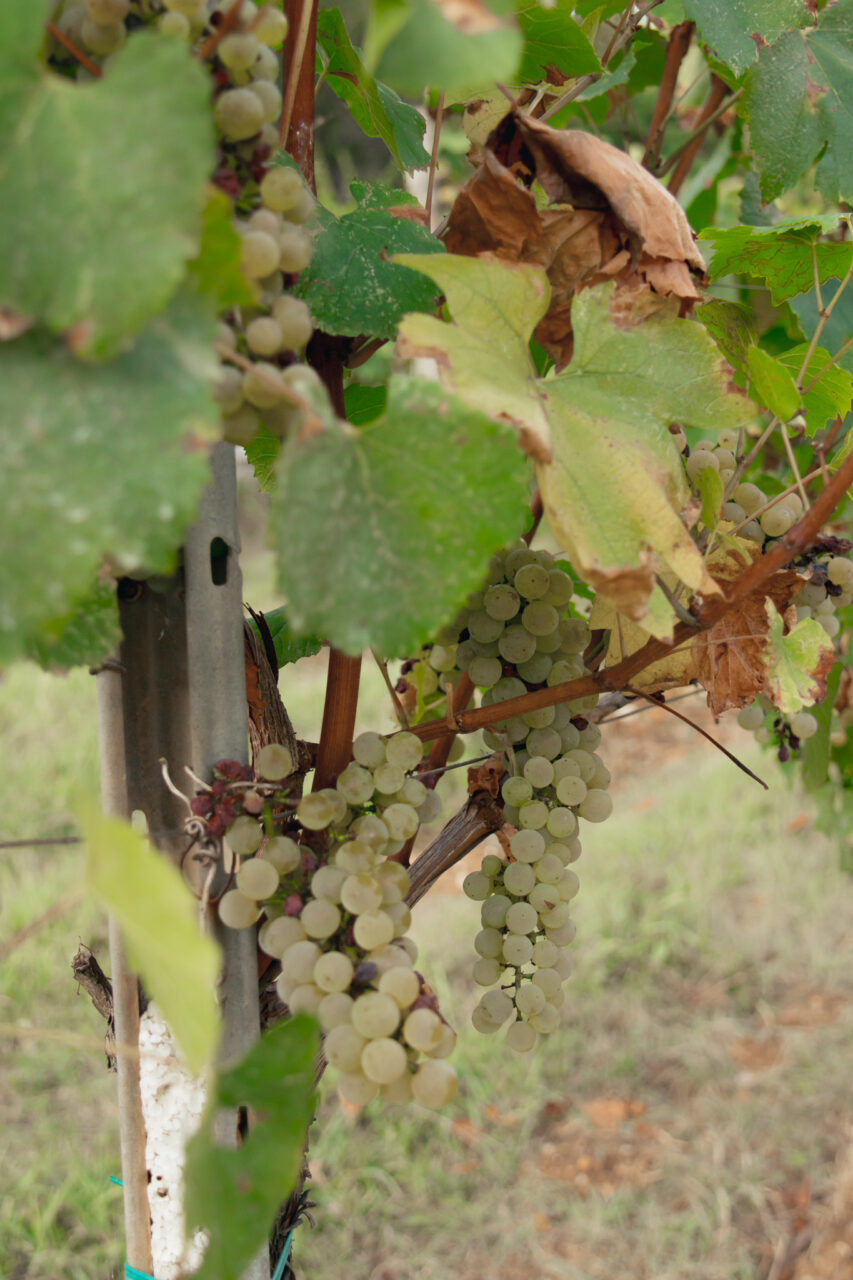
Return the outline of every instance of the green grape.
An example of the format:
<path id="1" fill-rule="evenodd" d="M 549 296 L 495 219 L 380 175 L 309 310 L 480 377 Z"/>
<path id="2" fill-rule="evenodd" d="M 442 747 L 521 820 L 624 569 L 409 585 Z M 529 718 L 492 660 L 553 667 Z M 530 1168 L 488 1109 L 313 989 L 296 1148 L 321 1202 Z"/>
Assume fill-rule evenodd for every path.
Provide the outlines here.
<path id="1" fill-rule="evenodd" d="M 518 989 L 515 996 L 515 1005 L 519 1012 L 527 1016 L 540 1012 L 547 1002 L 544 991 L 538 986 L 531 983 L 527 983 Z"/>
<path id="2" fill-rule="evenodd" d="M 279 261 L 281 270 L 290 273 L 298 273 L 305 269 L 310 263 L 313 253 L 313 242 L 311 236 L 300 226 L 293 223 L 285 222 L 279 238 L 280 257 Z"/>
<path id="3" fill-rule="evenodd" d="M 536 637 L 550 634 L 558 628 L 559 616 L 555 607 L 541 600 L 537 600 L 527 605 L 522 613 L 522 623 L 527 632 Z"/>
<path id="4" fill-rule="evenodd" d="M 279 267 L 279 242 L 271 235 L 264 231 L 250 230 L 242 237 L 241 252 L 241 266 L 248 276 L 257 279 L 267 276 Z"/>
<path id="5" fill-rule="evenodd" d="M 409 1013 L 403 1024 L 402 1032 L 404 1040 L 413 1048 L 421 1052 L 428 1053 L 440 1044 L 443 1036 L 441 1020 L 437 1014 L 428 1008 L 418 1008 Z"/>
<path id="6" fill-rule="evenodd" d="M 510 899 L 502 894 L 494 894 L 485 900 L 481 908 L 481 923 L 488 929 L 498 929 L 504 924 L 507 910 L 511 904 Z"/>
<path id="7" fill-rule="evenodd" d="M 419 822 L 416 810 L 411 806 L 401 803 L 392 803 L 383 812 L 383 817 L 392 840 L 406 840 L 414 836 L 418 828 Z"/>
<path id="8" fill-rule="evenodd" d="M 393 917 L 389 912 L 381 910 L 363 912 L 357 917 L 353 925 L 353 932 L 356 944 L 365 950 L 371 951 L 389 944 L 395 935 L 395 926 Z"/>
<path id="9" fill-rule="evenodd" d="M 130 0 L 86 0 L 86 13 L 93 22 L 105 25 L 122 22 L 128 14 L 130 6 Z"/>
<path id="10" fill-rule="evenodd" d="M 400 732 L 389 737 L 385 743 L 385 756 L 389 762 L 405 770 L 415 769 L 421 762 L 423 755 L 423 744 L 417 736 L 409 732 Z"/>
<path id="11" fill-rule="evenodd" d="M 418 977 L 410 968 L 396 967 L 388 970 L 380 976 L 378 990 L 392 998 L 401 1010 L 409 1009 L 420 994 L 420 983 Z"/>
<path id="12" fill-rule="evenodd" d="M 476 984 L 482 986 L 490 986 L 498 981 L 502 971 L 499 962 L 494 959 L 480 958 L 475 963 L 472 970 L 472 975 Z"/>
<path id="13" fill-rule="evenodd" d="M 503 667 L 499 659 L 490 657 L 475 657 L 471 662 L 468 668 L 468 673 L 474 685 L 480 688 L 490 687 L 497 683 L 502 677 Z"/>
<path id="14" fill-rule="evenodd" d="M 217 56 L 222 64 L 230 71 L 245 71 L 250 69 L 255 61 L 259 50 L 259 44 L 254 34 L 232 32 L 224 36 L 217 47 Z"/>
<path id="15" fill-rule="evenodd" d="M 400 1009 L 393 999 L 387 994 L 377 991 L 371 991 L 359 996 L 355 1001 L 352 1012 L 352 1026 L 368 1040 L 392 1035 L 400 1021 Z"/>
<path id="16" fill-rule="evenodd" d="M 549 811 L 547 806 L 544 802 L 534 799 L 521 806 L 519 810 L 519 824 L 521 828 L 536 831 L 544 827 L 547 821 Z"/>
<path id="17" fill-rule="evenodd" d="M 536 876 L 534 870 L 529 864 L 514 862 L 507 867 L 504 873 L 504 886 L 512 895 L 524 897 L 533 888 L 536 882 Z"/>
<path id="18" fill-rule="evenodd" d="M 250 89 L 241 87 L 225 90 L 216 101 L 214 109 L 214 119 L 220 131 L 228 141 L 241 141 L 251 137 L 259 131 L 263 122 L 263 110 L 260 100 Z M 275 268 L 271 266 L 268 270 L 258 272 L 259 275 L 265 275 Z"/>
<path id="19" fill-rule="evenodd" d="M 377 879 L 367 871 L 350 874 L 342 884 L 340 892 L 342 904 L 347 911 L 357 915 L 378 910 L 382 904 L 383 893 L 381 885 Z"/>
<path id="20" fill-rule="evenodd" d="M 547 852 L 534 864 L 533 869 L 535 873 L 537 880 L 544 884 L 555 885 L 561 880 L 565 870 L 561 860 L 554 854 Z"/>
<path id="21" fill-rule="evenodd" d="M 536 651 L 536 639 L 523 626 L 515 625 L 506 629 L 499 637 L 499 652 L 506 661 L 516 664 L 525 662 L 532 658 Z"/>
<path id="22" fill-rule="evenodd" d="M 288 21 L 285 15 L 271 5 L 264 5 L 258 12 L 252 27 L 255 38 L 264 45 L 276 48 L 282 44 L 288 34 Z"/>
<path id="23" fill-rule="evenodd" d="M 260 79 L 251 82 L 248 87 L 259 99 L 262 110 L 262 119 L 265 124 L 271 124 L 279 119 L 282 108 L 282 95 L 276 84 L 266 80 Z"/>
<path id="24" fill-rule="evenodd" d="M 259 931 L 258 940 L 261 947 L 267 954 L 276 958 L 281 958 L 288 949 L 297 942 L 306 940 L 305 930 L 299 919 L 295 917 L 282 916 L 265 922 Z"/>
<path id="25" fill-rule="evenodd" d="M 510 839 L 510 849 L 516 861 L 534 863 L 541 857 L 545 850 L 545 840 L 539 829 L 526 829 L 517 831 Z M 547 806 L 541 805 L 545 809 L 547 814 Z"/>
<path id="26" fill-rule="evenodd" d="M 304 906 L 300 917 L 306 932 L 309 938 L 325 939 L 333 935 L 339 928 L 341 921 L 341 915 L 337 906 L 327 899 L 310 899 Z"/>
<path id="27" fill-rule="evenodd" d="M 444 1106 L 454 1097 L 458 1087 L 458 1079 L 452 1066 L 446 1061 L 431 1059 L 422 1063 L 411 1078 L 411 1089 L 413 1098 L 422 1105 L 432 1108 Z"/>
<path id="28" fill-rule="evenodd" d="M 474 948 L 481 957 L 495 959 L 501 954 L 502 936 L 498 929 L 489 927 L 478 932 L 474 940 Z"/>
<path id="29" fill-rule="evenodd" d="M 533 944 L 527 936 L 520 934 L 508 933 L 503 940 L 501 953 L 507 965 L 515 967 L 520 967 L 529 963 L 532 956 Z M 519 906 L 528 904 L 515 904 Z"/>
<path id="30" fill-rule="evenodd" d="M 475 901 L 485 901 L 491 891 L 491 880 L 481 871 L 470 872 L 462 881 L 462 888 L 465 895 Z"/>
<path id="31" fill-rule="evenodd" d="M 540 755 L 552 761 L 560 755 L 562 741 L 560 733 L 551 727 L 531 730 L 527 736 L 527 748 L 531 755 Z"/>
<path id="32" fill-rule="evenodd" d="M 529 934 L 537 928 L 538 923 L 536 910 L 527 902 L 519 902 L 511 904 L 506 916 L 506 927 L 512 934 Z"/>
<path id="33" fill-rule="evenodd" d="M 544 756 L 538 755 L 533 755 L 524 763 L 523 775 L 535 788 L 540 790 L 549 787 L 554 779 L 554 767 L 550 760 Z"/>
<path id="34" fill-rule="evenodd" d="M 546 568 L 535 561 L 524 565 L 515 573 L 513 584 L 517 592 L 527 600 L 536 600 L 547 594 L 550 586 L 550 573 Z"/>
<path id="35" fill-rule="evenodd" d="M 501 620 L 493 618 L 483 610 L 473 610 L 468 617 L 468 627 L 469 633 L 473 640 L 484 643 L 488 643 L 499 640 L 504 630 L 504 625 Z"/>
<path id="36" fill-rule="evenodd" d="M 282 970 L 294 984 L 305 984 L 313 982 L 313 975 L 315 966 L 322 953 L 316 942 L 306 940 L 296 942 L 289 946 L 282 957 Z"/>
<path id="37" fill-rule="evenodd" d="M 317 1010 L 317 1016 L 323 1031 L 328 1032 L 336 1027 L 350 1024 L 351 1010 L 354 1002 L 352 997 L 344 992 L 331 992 L 321 1000 Z"/>
<path id="38" fill-rule="evenodd" d="M 524 543 L 508 551 L 504 561 L 504 571 L 506 578 L 512 580 L 517 572 L 524 566 L 538 563 L 536 553 L 531 551 Z"/>
<path id="39" fill-rule="evenodd" d="M 578 807 L 578 812 L 581 817 L 590 822 L 596 823 L 604 821 L 613 813 L 613 802 L 608 792 L 597 789 L 589 789 L 585 798 Z"/>
<path id="40" fill-rule="evenodd" d="M 763 724 L 765 717 L 765 712 L 757 703 L 752 705 L 744 707 L 739 711 L 737 717 L 739 725 L 745 729 L 752 731 L 758 728 Z"/>
<path id="41" fill-rule="evenodd" d="M 484 598 L 483 607 L 486 613 L 491 617 L 506 622 L 518 613 L 520 606 L 520 598 L 518 594 L 510 584 L 505 582 L 501 582 L 487 588 Z"/>
<path id="42" fill-rule="evenodd" d="M 760 527 L 766 535 L 774 538 L 784 535 L 796 521 L 798 517 L 795 508 L 786 501 L 780 501 L 763 513 L 760 518 Z"/>
<path id="43" fill-rule="evenodd" d="M 278 890 L 279 880 L 279 874 L 275 866 L 261 857 L 255 857 L 242 865 L 238 871 L 235 879 L 237 888 L 248 897 L 252 897 L 259 901 L 270 897 Z"/>
<path id="44" fill-rule="evenodd" d="M 328 798 L 318 793 L 312 793 L 301 798 L 297 806 L 296 815 L 303 827 L 310 830 L 323 830 L 330 824 L 334 817 L 334 806 Z"/>
<path id="45" fill-rule="evenodd" d="M 343 884 L 347 878 L 346 870 L 335 865 L 329 864 L 319 867 L 314 873 L 311 879 L 311 894 L 318 899 L 326 899 L 334 903 L 339 903 L 341 899 L 341 892 Z"/>
<path id="46" fill-rule="evenodd" d="M 552 666 L 552 660 L 550 655 L 537 651 L 533 656 L 524 662 L 515 664 L 519 676 L 527 683 L 534 685 L 538 685 L 545 682 Z M 544 708 L 543 711 L 548 711 L 553 715 L 553 708 Z"/>
<path id="47" fill-rule="evenodd" d="M 241 857 L 255 853 L 260 846 L 263 836 L 263 829 L 255 818 L 245 815 L 237 818 L 228 828 L 226 832 L 228 843 L 233 852 Z"/>
<path id="48" fill-rule="evenodd" d="M 547 594 L 544 598 L 548 603 L 562 608 L 569 603 L 573 595 L 574 584 L 572 578 L 565 571 L 558 569 L 552 569 L 549 573 L 549 586 Z"/>
<path id="49" fill-rule="evenodd" d="M 251 353 L 263 356 L 272 356 L 282 348 L 283 343 L 281 329 L 273 317 L 257 317 L 248 324 L 245 331 L 246 341 Z"/>
<path id="50" fill-rule="evenodd" d="M 102 24 L 87 17 L 82 21 L 81 36 L 83 42 L 90 51 L 100 56 L 106 56 L 114 52 L 123 45 L 127 34 L 124 24 L 120 22 Z"/>
<path id="51" fill-rule="evenodd" d="M 403 770 L 396 765 L 386 761 L 376 767 L 373 774 L 375 787 L 377 791 L 385 795 L 389 795 L 400 790 L 404 783 L 405 777 Z"/>
<path id="52" fill-rule="evenodd" d="M 583 801 L 587 793 L 587 787 L 579 775 L 567 772 L 556 782 L 556 795 L 561 804 L 568 806 L 577 806 Z M 578 768 L 577 761 L 568 762 Z M 558 765 L 563 761 L 557 761 Z"/>
<path id="53" fill-rule="evenodd" d="M 559 840 L 571 837 L 578 831 L 577 821 L 571 809 L 567 808 L 556 807 L 551 810 L 546 825 L 548 832 Z"/>
<path id="54" fill-rule="evenodd" d="M 251 926 L 260 917 L 260 911 L 255 899 L 248 897 L 236 888 L 225 893 L 219 901 L 218 906 L 219 917 L 223 924 L 232 929 L 242 929 Z"/>
<path id="55" fill-rule="evenodd" d="M 352 963 L 348 957 L 340 952 L 328 952 L 320 956 L 315 965 L 313 974 L 314 982 L 320 989 L 328 993 L 336 993 L 346 992 L 352 982 L 354 971 Z"/>
<path id="56" fill-rule="evenodd" d="M 332 1028 L 325 1037 L 323 1045 L 324 1055 L 329 1065 L 339 1071 L 350 1072 L 360 1067 L 361 1054 L 367 1042 L 367 1037 L 361 1034 L 354 1025 L 346 1023 Z"/>
<path id="57" fill-rule="evenodd" d="M 392 1084 L 407 1073 L 408 1061 L 405 1049 L 399 1042 L 389 1037 L 380 1037 L 370 1041 L 365 1047 L 361 1056 L 361 1068 L 367 1079 L 377 1084 L 386 1085 Z"/>
<path id="58" fill-rule="evenodd" d="M 528 1022 L 520 1021 L 515 1021 L 508 1029 L 506 1036 L 506 1042 L 509 1047 L 516 1052 L 529 1052 L 535 1047 L 538 1038 L 536 1032 Z"/>
<path id="59" fill-rule="evenodd" d="M 798 739 L 802 740 L 806 740 L 812 737 L 817 733 L 819 725 L 817 720 L 812 714 L 802 711 L 791 716 L 789 722 L 791 730 Z"/>

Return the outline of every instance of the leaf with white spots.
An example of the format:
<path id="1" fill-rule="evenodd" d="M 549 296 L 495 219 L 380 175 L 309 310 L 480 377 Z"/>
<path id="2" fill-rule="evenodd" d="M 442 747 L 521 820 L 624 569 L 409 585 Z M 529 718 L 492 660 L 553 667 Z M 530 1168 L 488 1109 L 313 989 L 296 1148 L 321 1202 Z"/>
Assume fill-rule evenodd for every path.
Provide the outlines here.
<path id="1" fill-rule="evenodd" d="M 418 272 L 387 260 L 396 253 L 431 254 L 443 252 L 443 247 L 425 227 L 408 219 L 394 216 L 389 209 L 361 207 L 339 219 L 322 208 L 318 208 L 319 231 L 315 236 L 313 258 L 308 268 L 302 272 L 293 292 L 307 302 L 317 327 L 331 334 L 351 336 L 362 334 L 391 339 L 399 321 L 406 312 L 434 310 L 437 293 L 434 284 Z"/>
<path id="2" fill-rule="evenodd" d="M 211 346 L 215 325 L 202 298 L 180 295 L 165 314 L 142 333 L 130 351 L 97 367 L 77 360 L 45 331 L 33 331 L 0 347 L 0 376 L 4 389 L 5 414 L 0 433 L 4 497 L 0 510 L 0 544 L 15 551 L 0 562 L 0 663 L 19 655 L 35 637 L 56 635 L 88 596 L 102 556 L 108 555 L 119 570 L 167 570 L 196 509 L 198 499 L 209 477 L 206 439 L 216 438 L 218 417 L 210 389 L 217 370 Z"/>
<path id="3" fill-rule="evenodd" d="M 511 427 L 496 423 L 431 382 L 396 375 L 390 382 L 386 413 L 359 430 L 342 423 L 301 442 L 291 441 L 282 451 L 271 506 L 272 537 L 279 558 L 279 583 L 288 601 L 288 616 L 298 634 L 322 635 L 337 647 L 353 654 L 372 644 L 388 657 L 412 652 L 448 620 L 480 581 L 489 555 L 523 531 L 527 518 L 527 468 Z"/>

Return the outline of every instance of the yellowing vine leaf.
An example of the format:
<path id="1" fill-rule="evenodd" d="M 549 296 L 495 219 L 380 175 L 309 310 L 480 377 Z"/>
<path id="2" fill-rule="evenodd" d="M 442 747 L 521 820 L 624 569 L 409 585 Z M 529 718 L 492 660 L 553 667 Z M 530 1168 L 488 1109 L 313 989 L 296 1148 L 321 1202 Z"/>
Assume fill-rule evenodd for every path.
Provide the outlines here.
<path id="1" fill-rule="evenodd" d="M 548 302 L 543 272 L 497 261 L 447 255 L 403 260 L 438 282 L 446 294 L 452 322 L 411 314 L 401 322 L 398 349 L 407 356 L 436 356 L 443 384 L 472 406 L 500 421 L 511 421 L 540 444 L 550 441 L 550 451 L 528 446 L 537 459 L 538 479 L 551 529 L 581 575 L 625 614 L 660 638 L 671 635 L 674 615 L 654 576 L 669 571 L 693 590 L 711 594 L 719 591 L 681 517 L 691 498 L 680 457 L 667 427 L 675 422 L 713 432 L 741 425 L 755 412 L 746 397 L 728 389 L 728 366 L 702 325 L 677 318 L 678 302 L 655 299 L 647 315 L 648 288 L 618 288 L 611 283 L 584 290 L 574 301 L 575 353 L 570 367 L 558 376 L 536 380 L 527 344 L 532 329 Z"/>
<path id="2" fill-rule="evenodd" d="M 451 255 L 397 255 L 393 260 L 429 276 L 444 292 L 454 321 L 449 325 L 424 314 L 408 314 L 400 324 L 397 351 L 404 356 L 431 356 L 438 362 L 445 386 L 494 419 L 510 423 L 521 431 L 528 451 L 541 458 L 550 458 L 550 441 L 543 394 L 536 386 L 536 372 L 527 347 L 533 330 L 549 303 L 550 289 L 544 272 L 534 267 L 479 260 Z"/>
<path id="3" fill-rule="evenodd" d="M 674 421 L 713 432 L 744 423 L 754 412 L 749 401 L 727 389 L 726 365 L 701 325 L 675 317 L 674 308 L 654 313 L 638 326 L 618 327 L 623 291 L 610 284 L 582 292 L 574 304 L 575 352 L 571 365 L 559 377 L 546 381 L 554 462 L 536 468 L 550 528 L 581 575 L 621 611 L 659 638 L 671 635 L 674 613 L 653 578 L 668 569 L 690 588 L 708 595 L 719 590 L 679 515 L 691 500 L 683 468 L 667 426 Z"/>
<path id="4" fill-rule="evenodd" d="M 765 604 L 768 627 L 766 651 L 764 657 L 767 691 L 775 705 L 786 714 L 792 714 L 823 699 L 825 695 L 827 678 L 834 662 L 834 649 L 831 641 L 819 623 L 813 619 L 803 619 L 784 634 L 784 619 L 771 601 L 767 600 Z"/>

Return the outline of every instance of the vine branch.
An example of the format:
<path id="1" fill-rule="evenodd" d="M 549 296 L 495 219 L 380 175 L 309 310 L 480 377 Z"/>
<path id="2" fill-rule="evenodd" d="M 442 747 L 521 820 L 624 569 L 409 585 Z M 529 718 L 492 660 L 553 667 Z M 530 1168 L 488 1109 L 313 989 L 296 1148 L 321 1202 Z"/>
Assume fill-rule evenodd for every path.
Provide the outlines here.
<path id="1" fill-rule="evenodd" d="M 674 27 L 669 36 L 663 73 L 648 132 L 642 164 L 653 172 L 657 164 L 666 124 L 670 116 L 677 85 L 679 72 L 690 45 L 695 25 L 692 21 L 685 21 Z"/>
<path id="2" fill-rule="evenodd" d="M 411 731 L 426 742 L 453 732 L 469 733 L 498 721 L 596 693 L 621 691 L 646 667 L 670 655 L 678 646 L 711 628 L 744 599 L 811 545 L 853 480 L 853 453 L 844 461 L 808 511 L 767 553 L 757 558 L 746 572 L 728 587 L 728 591 L 701 601 L 694 608 L 699 626 L 693 627 L 680 623 L 674 628 L 672 643 L 653 638 L 638 650 L 613 666 L 569 682 L 536 690 L 488 707 L 482 707 L 459 713 L 452 731 L 441 720 L 414 727 Z"/>

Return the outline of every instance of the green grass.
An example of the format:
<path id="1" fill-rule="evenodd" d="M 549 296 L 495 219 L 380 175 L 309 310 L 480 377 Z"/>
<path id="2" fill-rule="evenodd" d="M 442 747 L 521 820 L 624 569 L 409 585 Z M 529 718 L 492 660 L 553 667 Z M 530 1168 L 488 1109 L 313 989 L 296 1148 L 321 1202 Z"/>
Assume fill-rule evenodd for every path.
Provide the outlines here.
<path id="1" fill-rule="evenodd" d="M 316 1228 L 299 1231 L 295 1246 L 299 1280 L 503 1280 L 511 1276 L 574 1280 L 762 1280 L 785 1222 L 781 1197 L 808 1176 L 816 1193 L 827 1193 L 850 1105 L 848 1080 L 853 987 L 845 945 L 853 928 L 853 885 L 838 873 L 835 849 L 809 826 L 795 834 L 788 828 L 807 805 L 765 758 L 759 764 L 773 787 L 768 795 L 702 746 L 622 784 L 613 820 L 587 831 L 577 910 L 576 974 L 568 987 L 561 1029 L 529 1057 L 515 1058 L 468 1026 L 476 995 L 469 975 L 478 908 L 452 892 L 429 896 L 414 913 L 423 969 L 459 1033 L 460 1094 L 443 1114 L 371 1105 L 355 1118 L 343 1114 L 328 1087 L 311 1134 Z M 24 1036 L 0 1039 L 0 1275 L 5 1280 L 107 1280 L 122 1257 L 120 1191 L 108 1179 L 118 1172 L 114 1083 L 101 1056 Z M 0 685 L 0 729 L 4 743 L 3 837 L 72 831 L 74 796 L 97 786 L 93 680 L 80 671 L 61 681 L 22 665 Z M 26 940 L 0 971 L 0 1022 L 102 1036 L 102 1024 L 71 978 L 69 964 L 80 940 L 106 956 L 104 921 L 87 905 Z M 6 938 L 81 881 L 82 854 L 71 847 L 0 851 L 0 938 Z M 316 733 L 322 658 L 286 672 L 283 686 L 299 732 Z M 808 1025 L 809 998 L 838 997 L 835 1019 Z M 601 1128 L 602 1098 L 628 1110 L 613 1129 Z M 602 751 L 621 758 L 625 725 L 609 727 Z M 375 715 L 382 687 L 369 673 L 363 715 Z"/>

